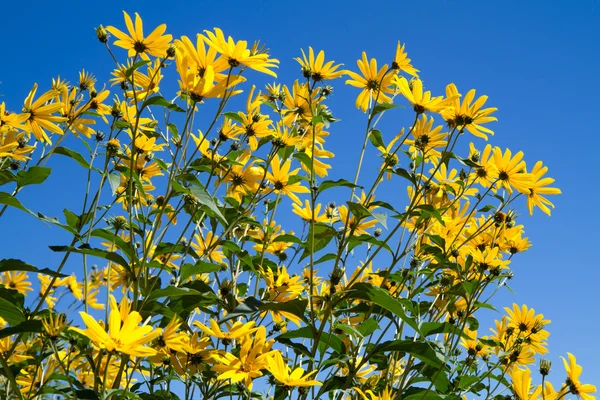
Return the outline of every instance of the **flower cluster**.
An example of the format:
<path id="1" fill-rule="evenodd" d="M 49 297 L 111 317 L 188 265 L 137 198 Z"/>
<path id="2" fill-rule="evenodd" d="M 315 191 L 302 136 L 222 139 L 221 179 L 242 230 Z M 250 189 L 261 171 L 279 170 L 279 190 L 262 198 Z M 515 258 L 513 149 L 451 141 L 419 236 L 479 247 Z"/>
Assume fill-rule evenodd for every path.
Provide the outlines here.
<path id="1" fill-rule="evenodd" d="M 145 37 L 141 16 L 124 13 L 126 30 L 99 26 L 95 33 L 115 63 L 109 89 L 96 90 L 96 77 L 83 70 L 75 86 L 57 77 L 49 90 L 37 97 L 37 83 L 26 98 L 21 113 L 7 112 L 4 102 L 0 106 L 0 185 L 12 186 L 12 194 L 3 193 L 1 216 L 9 205 L 71 234 L 71 244 L 49 247 L 64 257 L 57 269 L 41 269 L 17 259 L 0 260 L 0 391 L 21 399 L 80 398 L 326 398 L 376 399 L 479 396 L 494 397 L 508 389 L 519 399 L 559 400 L 570 393 L 591 400 L 596 387 L 580 382 L 581 369 L 572 353 L 565 359 L 566 379 L 557 391 L 546 379 L 551 370 L 548 360 L 540 361 L 541 385 L 532 387 L 531 368 L 537 357 L 547 355 L 549 321 L 526 305 L 509 307 L 488 336 L 479 336 L 479 314 L 513 275 L 513 257 L 532 247 L 518 213 L 519 203 L 532 214 L 537 207 L 548 216 L 554 206 L 545 196 L 559 194 L 541 161 L 528 167 L 523 154 L 477 141 L 487 141 L 496 108 L 486 106 L 487 96 L 477 97 L 474 89 L 461 93 L 452 82 L 439 97 L 427 90 L 400 41 L 390 63 L 382 65 L 363 52 L 356 71 L 348 70 L 311 47 L 301 50 L 298 79 L 288 85 L 275 82 L 261 89 L 245 83 L 258 73 L 274 78 L 279 64 L 260 43 L 233 39 L 218 28 L 173 40 L 163 23 Z M 26 186 L 42 184 L 52 171 L 44 162 L 56 154 L 70 158 L 87 171 L 82 212 L 64 211 L 64 218 L 51 218 L 30 210 L 16 198 Z M 332 179 L 334 154 L 326 141 L 337 119 L 329 102 L 336 82 L 344 78 L 347 85 L 360 89 L 355 106 L 367 115 L 367 128 L 361 135 L 364 144 L 353 180 Z M 394 114 L 399 103 L 407 103 L 408 124 L 394 136 L 376 128 L 380 119 Z M 67 146 L 69 132 L 85 143 L 89 157 Z M 386 188 L 397 190 L 399 183 L 406 186 L 401 195 L 387 196 Z M 379 153 L 381 162 L 363 162 L 373 150 Z M 374 166 L 371 179 L 359 178 L 361 170 Z M 65 275 L 67 261 L 76 263 L 76 274 Z M 240 110 L 231 99 L 244 93 Z M 124 62 L 116 47 L 127 50 Z M 474 142 L 461 146 L 468 133 Z M 176 85 L 175 94 L 163 90 Z"/>

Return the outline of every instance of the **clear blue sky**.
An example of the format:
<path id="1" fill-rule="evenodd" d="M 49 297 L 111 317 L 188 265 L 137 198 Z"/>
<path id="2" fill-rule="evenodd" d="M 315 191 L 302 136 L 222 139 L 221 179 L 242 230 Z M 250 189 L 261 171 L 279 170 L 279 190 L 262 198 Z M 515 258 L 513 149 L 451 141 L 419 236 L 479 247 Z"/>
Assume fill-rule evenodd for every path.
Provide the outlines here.
<path id="1" fill-rule="evenodd" d="M 597 208 L 600 137 L 597 118 L 600 107 L 600 3 L 596 1 L 494 1 L 362 2 L 292 1 L 252 1 L 142 2 L 27 2 L 5 2 L 1 27 L 3 60 L 0 70 L 0 93 L 10 109 L 18 109 L 35 80 L 47 88 L 51 79 L 59 74 L 73 82 L 82 67 L 95 73 L 101 82 L 106 81 L 111 63 L 102 46 L 95 39 L 94 28 L 100 24 L 124 27 L 121 9 L 142 14 L 146 31 L 164 21 L 173 36 L 189 35 L 217 26 L 236 39 L 261 40 L 281 62 L 280 81 L 289 84 L 298 77 L 298 65 L 292 58 L 309 45 L 326 51 L 327 57 L 356 70 L 356 61 L 363 50 L 383 63 L 391 59 L 398 39 L 402 41 L 428 89 L 441 95 L 446 84 L 453 81 L 463 93 L 472 88 L 489 96 L 488 105 L 498 107 L 493 144 L 523 150 L 529 166 L 542 159 L 564 194 L 551 199 L 557 207 L 550 219 L 539 211 L 532 218 L 521 216 L 534 247 L 513 262 L 515 294 L 505 291 L 495 299 L 495 306 L 526 303 L 552 320 L 549 346 L 555 371 L 550 375 L 556 387 L 564 378 L 561 357 L 572 351 L 584 369 L 582 380 L 600 386 L 600 348 L 598 344 L 600 264 L 597 257 L 600 219 Z M 20 257 L 40 267 L 55 268 L 58 257 L 47 249 L 47 244 L 67 244 L 63 233 L 11 211 L 0 220 L 3 230 L 0 252 L 1 258 Z M 353 107 L 356 91 L 339 82 L 330 105 L 343 121 L 334 126 L 327 146 L 339 156 L 335 166 L 344 168 L 358 155 L 359 145 L 345 158 L 340 149 L 361 137 L 364 115 Z M 37 190 L 29 188 L 19 198 L 31 208 L 59 217 L 63 207 L 76 208 L 81 192 L 61 191 L 69 185 L 56 174 Z M 72 179 L 81 181 L 81 170 L 73 169 Z M 50 185 L 56 185 L 55 194 L 49 195 Z M 387 122 L 391 131 L 395 121 Z"/>

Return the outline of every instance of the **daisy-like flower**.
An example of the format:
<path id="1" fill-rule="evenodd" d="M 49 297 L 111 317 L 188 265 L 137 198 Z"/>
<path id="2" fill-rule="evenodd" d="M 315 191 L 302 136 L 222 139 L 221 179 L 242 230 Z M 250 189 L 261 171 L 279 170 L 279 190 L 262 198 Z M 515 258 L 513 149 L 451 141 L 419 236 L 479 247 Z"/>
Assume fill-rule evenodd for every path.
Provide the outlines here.
<path id="1" fill-rule="evenodd" d="M 90 338 L 93 346 L 97 349 L 105 349 L 109 352 L 119 352 L 133 356 L 140 357 L 148 357 L 156 354 L 156 350 L 149 348 L 144 345 L 154 340 L 161 335 L 161 330 L 148 325 L 139 326 L 142 320 L 142 318 L 138 312 L 132 310 L 122 322 L 120 310 L 113 309 L 109 314 L 108 332 L 90 315 L 84 312 L 80 312 L 81 317 L 86 325 L 86 329 L 72 328 L 71 329 Z"/>
<path id="2" fill-rule="evenodd" d="M 369 61 L 365 52 L 362 52 L 362 59 L 356 62 L 362 75 L 351 71 L 346 72 L 352 78 L 345 81 L 346 84 L 362 89 L 356 100 L 356 107 L 361 109 L 364 112 L 373 105 L 379 103 L 391 103 L 393 99 L 388 95 L 394 93 L 390 86 L 395 75 L 391 74 L 387 64 L 383 65 L 378 71 L 376 58 L 373 58 Z"/>
<path id="3" fill-rule="evenodd" d="M 287 388 L 317 386 L 322 386 L 322 383 L 316 380 L 310 380 L 309 377 L 319 371 L 315 370 L 306 374 L 303 368 L 299 367 L 292 370 L 284 360 L 280 352 L 276 351 L 273 351 L 267 360 L 268 364 L 267 368 L 274 378 Z"/>
<path id="4" fill-rule="evenodd" d="M 434 112 L 439 113 L 451 106 L 452 102 L 455 97 L 445 99 L 441 96 L 432 97 L 430 91 L 423 92 L 423 85 L 421 79 L 413 79 L 410 84 L 404 76 L 394 76 L 394 82 L 397 86 L 400 92 L 412 105 L 414 110 L 417 114 L 421 114 L 425 112 Z"/>
<path id="5" fill-rule="evenodd" d="M 165 57 L 172 38 L 170 34 L 164 35 L 166 28 L 166 24 L 162 24 L 155 28 L 150 35 L 144 38 L 142 18 L 135 12 L 135 26 L 127 13 L 123 10 L 126 25 L 129 35 L 112 26 L 106 27 L 106 30 L 119 39 L 113 43 L 114 45 L 128 50 L 128 57 L 132 57 L 138 54 L 144 59 L 148 60 L 150 55 L 157 57 Z"/>
<path id="6" fill-rule="evenodd" d="M 534 166 L 531 172 L 533 176 L 533 184 L 529 191 L 527 202 L 530 215 L 533 213 L 533 208 L 537 206 L 545 213 L 550 216 L 551 212 L 548 206 L 554 208 L 554 205 L 542 195 L 548 195 L 561 194 L 561 189 L 550 187 L 547 186 L 554 183 L 554 179 L 544 176 L 549 168 L 542 166 L 542 161 L 538 161 Z"/>
<path id="7" fill-rule="evenodd" d="M 472 104 L 476 93 L 475 89 L 471 89 L 465 96 L 461 104 L 459 97 L 460 95 L 455 85 L 452 83 L 446 86 L 446 98 L 453 99 L 451 103 L 452 107 L 446 108 L 441 113 L 450 128 L 460 128 L 464 127 L 473 135 L 487 140 L 487 134 L 494 135 L 493 131 L 482 126 L 484 124 L 498 119 L 489 115 L 498 110 L 495 108 L 482 108 L 489 96 L 481 96 Z"/>
<path id="8" fill-rule="evenodd" d="M 396 52 L 393 62 L 391 64 L 391 69 L 398 71 L 402 71 L 415 77 L 417 77 L 418 70 L 414 68 L 411 64 L 411 59 L 407 57 L 407 53 L 404 51 L 405 45 L 401 45 L 400 41 L 398 41 Z"/>
<path id="9" fill-rule="evenodd" d="M 221 330 L 216 320 L 210 318 L 210 327 L 203 324 L 198 321 L 194 321 L 194 325 L 204 332 L 207 335 L 224 340 L 238 340 L 243 337 L 247 336 L 259 329 L 254 327 L 255 322 L 251 321 L 247 323 L 243 323 L 239 321 L 234 322 L 233 324 L 228 326 L 228 330 L 226 331 Z"/>
<path id="10" fill-rule="evenodd" d="M 495 171 L 494 175 L 500 186 L 505 188 L 510 194 L 514 189 L 526 195 L 530 195 L 530 188 L 533 187 L 533 175 L 529 173 L 526 173 L 526 163 L 522 160 L 524 155 L 522 151 L 519 152 L 513 156 L 510 149 L 505 149 L 504 155 L 499 147 L 494 148 L 493 156 Z"/>
<path id="11" fill-rule="evenodd" d="M 590 394 L 596 392 L 596 386 L 589 384 L 582 384 L 579 379 L 582 371 L 582 367 L 576 364 L 576 358 L 572 353 L 568 353 L 568 361 L 563 357 L 562 357 L 567 374 L 567 380 L 563 389 L 568 391 L 573 394 L 579 396 L 584 400 L 592 400 L 596 398 Z"/>
<path id="12" fill-rule="evenodd" d="M 338 70 L 343 64 L 334 65 L 334 61 L 325 62 L 324 50 L 320 50 L 316 58 L 312 47 L 309 47 L 309 52 L 308 57 L 302 48 L 301 50 L 302 54 L 302 58 L 296 58 L 294 59 L 300 63 L 304 78 L 310 78 L 317 82 L 334 79 L 340 77 L 347 72 L 343 70 Z"/>
<path id="13" fill-rule="evenodd" d="M 63 109 L 64 104 L 60 102 L 54 102 L 46 104 L 56 96 L 56 92 L 53 90 L 47 92 L 34 101 L 33 99 L 36 93 L 38 87 L 36 83 L 25 100 L 23 108 L 23 112 L 28 114 L 29 116 L 25 123 L 25 130 L 33 133 L 37 140 L 51 144 L 51 142 L 45 130 L 61 135 L 65 132 L 54 123 L 58 122 L 64 122 L 68 118 L 57 115 L 52 115 Z"/>
<path id="14" fill-rule="evenodd" d="M 10 289 L 15 290 L 24 295 L 27 295 L 27 292 L 32 291 L 31 284 L 28 280 L 28 276 L 26 272 L 22 271 L 6 271 L 0 275 L 0 282 L 6 287 Z"/>
<path id="15" fill-rule="evenodd" d="M 194 234 L 194 238 L 195 240 L 191 243 L 191 247 L 195 250 L 199 257 L 206 257 L 212 262 L 220 263 L 224 263 L 226 259 L 221 249 L 221 245 L 217 245 L 218 241 L 218 236 L 215 236 L 211 230 L 202 235 L 198 234 Z"/>
<path id="16" fill-rule="evenodd" d="M 296 203 L 301 204 L 300 200 L 296 194 L 297 193 L 310 193 L 309 189 L 301 185 L 299 181 L 292 182 L 291 178 L 296 176 L 300 168 L 298 168 L 290 171 L 292 159 L 289 159 L 282 163 L 278 155 L 275 155 L 270 164 L 270 170 L 266 176 L 267 180 L 273 185 L 275 193 L 286 195 Z"/>
<path id="17" fill-rule="evenodd" d="M 266 53 L 259 54 L 255 48 L 249 49 L 247 42 L 242 40 L 235 42 L 231 36 L 225 37 L 222 31 L 218 28 L 214 28 L 214 33 L 207 30 L 204 31 L 207 36 L 203 38 L 206 43 L 222 55 L 232 69 L 237 67 L 241 64 L 257 71 L 262 72 L 275 77 L 278 77 L 270 68 L 276 68 L 279 63 L 278 59 L 270 59 Z"/>
<path id="18" fill-rule="evenodd" d="M 532 392 L 531 381 L 531 372 L 528 367 L 524 369 L 516 368 L 510 372 L 512 383 L 512 388 L 515 395 L 518 400 L 531 400 L 529 399 L 537 400 L 541 394 L 542 388 L 541 386 L 536 387 Z"/>

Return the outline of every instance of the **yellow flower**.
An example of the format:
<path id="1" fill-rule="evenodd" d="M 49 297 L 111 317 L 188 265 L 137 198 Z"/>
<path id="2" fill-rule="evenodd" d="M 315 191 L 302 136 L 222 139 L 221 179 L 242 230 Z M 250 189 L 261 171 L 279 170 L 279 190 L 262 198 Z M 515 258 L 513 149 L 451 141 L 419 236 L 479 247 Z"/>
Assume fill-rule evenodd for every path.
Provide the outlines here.
<path id="1" fill-rule="evenodd" d="M 51 143 L 46 131 L 62 135 L 64 133 L 62 129 L 57 126 L 54 122 L 63 122 L 68 119 L 62 116 L 52 115 L 63 109 L 64 104 L 60 102 L 45 104 L 55 97 L 55 92 L 51 90 L 45 93 L 36 100 L 32 101 L 38 87 L 35 83 L 24 103 L 23 112 L 29 114 L 29 117 L 25 123 L 25 130 L 33 133 L 37 140 L 44 142 Z"/>
<path id="2" fill-rule="evenodd" d="M 0 283 L 1 283 L 8 288 L 15 290 L 24 295 L 27 295 L 27 292 L 32 291 L 31 284 L 28 280 L 28 276 L 26 272 L 22 271 L 6 271 L 0 275 Z"/>
<path id="3" fill-rule="evenodd" d="M 25 130 L 25 126 L 22 125 L 31 116 L 27 113 L 19 114 L 8 112 L 3 101 L 0 105 L 0 128 L 6 126 L 20 129 Z"/>
<path id="4" fill-rule="evenodd" d="M 548 206 L 554 208 L 554 205 L 544 197 L 541 194 L 561 194 L 561 190 L 557 188 L 546 187 L 554 182 L 554 179 L 547 177 L 543 177 L 549 168 L 542 166 L 542 161 L 538 161 L 534 166 L 531 172 L 533 176 L 533 185 L 529 189 L 527 202 L 530 215 L 532 215 L 534 206 L 539 207 L 543 212 L 550 216 L 550 210 Z"/>
<path id="5" fill-rule="evenodd" d="M 396 52 L 393 62 L 392 61 L 391 67 L 393 70 L 402 71 L 411 75 L 417 77 L 417 73 L 420 70 L 415 69 L 410 63 L 411 59 L 407 57 L 407 53 L 404 52 L 405 45 L 401 45 L 400 41 L 398 41 Z"/>
<path id="6" fill-rule="evenodd" d="M 314 214 L 311 208 L 309 200 L 305 200 L 305 207 L 303 208 L 294 202 L 292 205 L 293 209 L 293 213 L 301 217 L 305 222 L 309 222 L 312 220 L 316 222 L 328 222 L 329 218 L 324 214 L 320 214 L 321 209 L 322 205 L 318 204 L 315 205 Z"/>
<path id="7" fill-rule="evenodd" d="M 227 61 L 222 57 L 217 58 L 217 51 L 212 47 L 208 47 L 208 51 L 205 45 L 206 41 L 205 37 L 197 33 L 196 47 L 187 36 L 182 36 L 180 40 L 176 40 L 176 43 L 178 51 L 184 52 L 185 56 L 189 57 L 193 65 L 196 69 L 196 73 L 201 77 L 203 76 L 209 65 L 214 69 L 216 79 L 220 81 L 226 78 L 226 75 L 220 73 L 229 68 Z"/>
<path id="8" fill-rule="evenodd" d="M 241 41 L 235 42 L 231 36 L 226 39 L 222 31 L 218 28 L 214 28 L 214 33 L 207 30 L 204 31 L 208 37 L 203 37 L 204 41 L 212 48 L 221 54 L 227 62 L 231 68 L 237 67 L 241 64 L 258 71 L 276 77 L 278 76 L 268 68 L 276 68 L 279 61 L 276 59 L 270 59 L 267 54 L 260 54 L 253 48 L 252 50 L 247 48 L 247 41 Z"/>
<path id="9" fill-rule="evenodd" d="M 453 98 L 449 98 L 445 99 L 441 96 L 432 97 L 430 91 L 423 92 L 423 85 L 421 79 L 412 79 L 410 85 L 404 76 L 394 76 L 394 82 L 397 86 L 400 92 L 412 105 L 414 110 L 418 115 L 428 111 L 431 112 L 440 112 L 449 107 Z"/>
<path id="10" fill-rule="evenodd" d="M 582 371 L 582 367 L 576 364 L 576 358 L 572 353 L 567 353 L 569 361 L 562 357 L 567 374 L 567 381 L 563 390 L 568 389 L 570 393 L 579 396 L 584 400 L 592 400 L 596 397 L 589 394 L 596 392 L 596 386 L 589 384 L 582 384 L 579 379 Z"/>
<path id="11" fill-rule="evenodd" d="M 318 372 L 316 369 L 307 374 L 306 375 L 304 369 L 300 367 L 296 368 L 292 371 L 283 358 L 279 351 L 273 351 L 267 360 L 268 362 L 267 370 L 273 375 L 273 377 L 289 390 L 295 387 L 322 386 L 322 383 L 316 380 L 309 380 L 310 376 Z"/>
<path id="12" fill-rule="evenodd" d="M 223 263 L 227 260 L 221 250 L 221 246 L 217 245 L 218 241 L 218 236 L 215 236 L 212 231 L 207 231 L 205 235 L 194 234 L 195 241 L 191 243 L 192 248 L 194 249 L 200 258 L 206 257 L 212 262 Z"/>
<path id="13" fill-rule="evenodd" d="M 495 147 L 493 153 L 494 167 L 494 177 L 497 179 L 500 186 L 505 188 L 511 194 L 513 189 L 514 189 L 524 194 L 530 195 L 530 188 L 533 187 L 533 175 L 526 172 L 526 166 L 525 161 L 522 161 L 523 155 L 522 150 L 513 156 L 510 149 L 505 149 L 504 155 L 499 147 Z"/>
<path id="14" fill-rule="evenodd" d="M 255 322 L 251 321 L 245 324 L 239 321 L 237 321 L 228 327 L 228 331 L 223 331 L 221 330 L 217 321 L 211 318 L 210 321 L 210 328 L 203 324 L 197 321 L 194 321 L 194 325 L 203 331 L 207 335 L 226 340 L 238 340 L 256 331 L 259 328 L 254 328 Z"/>
<path id="15" fill-rule="evenodd" d="M 140 357 L 148 357 L 156 354 L 156 350 L 143 346 L 161 335 L 161 329 L 155 329 L 149 325 L 145 325 L 139 326 L 142 320 L 140 314 L 135 311 L 129 312 L 124 321 L 122 321 L 120 312 L 116 309 L 112 309 L 109 315 L 108 332 L 90 315 L 84 312 L 80 312 L 81 317 L 86 325 L 86 329 L 72 328 L 73 330 L 90 338 L 94 347 L 98 349 L 104 349 L 110 352 L 119 352 L 133 356 Z"/>
<path id="16" fill-rule="evenodd" d="M 475 89 L 471 89 L 465 96 L 461 104 L 459 97 L 460 95 L 455 85 L 452 83 L 446 86 L 446 98 L 453 99 L 451 103 L 452 107 L 446 108 L 441 113 L 450 128 L 460 128 L 464 127 L 473 135 L 487 140 L 487 134 L 495 134 L 491 130 L 480 125 L 497 120 L 497 118 L 488 116 L 497 110 L 497 108 L 489 108 L 481 109 L 487 100 L 488 96 L 481 96 L 472 104 L 476 93 Z"/>
<path id="17" fill-rule="evenodd" d="M 325 55 L 323 49 L 317 54 L 316 60 L 312 47 L 309 47 L 309 56 L 307 57 L 304 51 L 301 48 L 302 58 L 295 58 L 301 65 L 303 74 L 305 78 L 311 78 L 316 82 L 338 78 L 339 77 L 346 73 L 346 71 L 337 71 L 343 64 L 334 65 L 334 61 L 324 62 Z"/>
<path id="18" fill-rule="evenodd" d="M 216 379 L 230 379 L 232 383 L 242 381 L 248 390 L 252 391 L 252 379 L 263 375 L 261 371 L 268 366 L 268 359 L 270 352 L 264 353 L 265 348 L 269 348 L 265 344 L 266 332 L 265 328 L 261 326 L 257 331 L 253 340 L 248 340 L 244 342 L 240 350 L 239 358 L 228 352 L 221 355 L 218 354 L 213 356 L 216 363 L 211 369 L 221 374 Z"/>
<path id="19" fill-rule="evenodd" d="M 377 62 L 374 57 L 369 61 L 365 52 L 362 52 L 362 59 L 357 61 L 358 66 L 362 75 L 348 70 L 347 73 L 352 79 L 348 79 L 345 83 L 358 88 L 363 89 L 356 100 L 356 107 L 361 109 L 364 112 L 372 106 L 378 103 L 391 103 L 392 99 L 387 95 L 394 93 L 390 86 L 395 75 L 391 74 L 387 64 L 383 65 L 378 71 L 377 66 Z"/>
<path id="20" fill-rule="evenodd" d="M 301 183 L 297 180 L 292 181 L 291 177 L 296 177 L 300 168 L 295 169 L 290 171 L 292 159 L 288 159 L 282 164 L 278 155 L 275 155 L 270 164 L 270 172 L 267 172 L 266 179 L 273 185 L 275 193 L 286 195 L 296 203 L 301 204 L 300 200 L 296 194 L 297 193 L 310 193 L 309 189 L 301 185 Z"/>
<path id="21" fill-rule="evenodd" d="M 155 28 L 153 32 L 145 38 L 143 32 L 143 24 L 139 15 L 135 12 L 135 27 L 129 15 L 123 10 L 126 25 L 129 35 L 110 25 L 105 29 L 120 40 L 114 41 L 114 45 L 128 50 L 128 57 L 132 57 L 139 53 L 143 59 L 149 59 L 148 54 L 157 57 L 165 57 L 172 37 L 170 34 L 163 35 L 166 30 L 166 24 L 162 24 Z"/>
<path id="22" fill-rule="evenodd" d="M 517 400 L 537 400 L 542 390 L 541 386 L 536 387 L 532 392 L 531 388 L 531 371 L 527 368 L 524 369 L 516 368 L 510 372 L 512 383 L 512 388 Z"/>

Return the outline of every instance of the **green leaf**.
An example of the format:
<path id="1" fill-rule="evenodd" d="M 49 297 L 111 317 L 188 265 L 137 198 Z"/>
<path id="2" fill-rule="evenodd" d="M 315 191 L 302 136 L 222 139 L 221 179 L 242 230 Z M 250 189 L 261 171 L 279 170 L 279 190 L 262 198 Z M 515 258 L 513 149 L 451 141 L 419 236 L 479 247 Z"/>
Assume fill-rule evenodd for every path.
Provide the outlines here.
<path id="1" fill-rule="evenodd" d="M 379 329 L 379 326 L 376 319 L 374 318 L 370 318 L 360 323 L 358 327 L 358 331 L 364 336 L 362 337 L 369 335 Z"/>
<path id="2" fill-rule="evenodd" d="M 387 213 L 383 212 L 378 212 L 376 213 L 371 213 L 372 216 L 386 229 L 387 229 Z"/>
<path id="3" fill-rule="evenodd" d="M 213 197 L 209 194 L 203 186 L 190 186 L 189 190 L 197 199 L 199 203 L 205 206 L 210 210 L 209 215 L 217 217 L 226 226 L 227 221 L 219 209 L 214 201 Z"/>
<path id="4" fill-rule="evenodd" d="M 8 328 L 0 329 L 0 339 L 16 334 L 21 333 L 38 333 L 42 332 L 43 326 L 41 320 L 29 320 L 18 323 L 17 325 Z"/>
<path id="5" fill-rule="evenodd" d="M 149 296 L 148 295 L 147 301 L 155 300 L 161 298 L 167 297 L 171 300 L 186 296 L 195 296 L 204 297 L 208 295 L 208 293 L 199 291 L 198 290 L 186 287 L 181 287 L 169 286 L 162 289 L 153 290 Z"/>
<path id="6" fill-rule="evenodd" d="M 373 112 L 372 115 L 374 116 L 382 112 L 384 112 L 390 109 L 396 108 L 399 106 L 398 105 L 391 103 L 379 103 L 373 108 Z"/>
<path id="7" fill-rule="evenodd" d="M 219 265 L 202 261 L 199 261 L 194 264 L 188 263 L 181 266 L 180 277 L 181 280 L 184 281 L 190 277 L 194 275 L 205 273 L 218 272 L 223 268 Z"/>
<path id="8" fill-rule="evenodd" d="M 65 147 L 60 146 L 55 149 L 53 153 L 63 155 L 73 159 L 86 169 L 90 169 L 91 167 L 90 165 L 84 157 L 79 153 L 75 151 Z"/>
<path id="9" fill-rule="evenodd" d="M 24 271 L 41 273 L 43 274 L 60 278 L 66 277 L 68 275 L 61 274 L 51 270 L 47 268 L 39 269 L 34 266 L 27 263 L 23 261 L 15 259 L 4 259 L 0 261 L 0 273 L 8 271 Z"/>
<path id="10" fill-rule="evenodd" d="M 121 181 L 120 173 L 116 172 L 115 172 L 108 174 L 107 178 L 108 178 L 111 189 L 112 195 L 115 195 L 120 185 Z"/>
<path id="11" fill-rule="evenodd" d="M 126 78 L 128 79 L 133 75 L 134 71 L 147 64 L 150 63 L 150 60 L 140 60 L 127 69 L 125 73 Z"/>
<path id="12" fill-rule="evenodd" d="M 307 237 L 308 239 L 305 246 L 305 250 L 301 256 L 300 261 L 311 255 L 310 252 L 314 250 L 315 253 L 320 250 L 327 246 L 332 239 L 337 235 L 337 230 L 334 228 L 328 225 L 320 223 L 315 223 L 310 227 L 309 232 Z M 314 236 L 314 243 L 312 240 Z"/>
<path id="13" fill-rule="evenodd" d="M 25 317 L 22 309 L 18 307 L 10 301 L 4 298 L 0 298 L 0 317 L 7 321 L 10 325 L 15 326 L 19 324 L 25 320 Z"/>
<path id="14" fill-rule="evenodd" d="M 11 171 L 7 170 L 0 170 L 0 185 L 3 185 L 7 183 L 16 181 L 16 177 L 15 176 Z"/>
<path id="15" fill-rule="evenodd" d="M 339 187 L 344 186 L 342 187 L 357 188 L 362 188 L 362 186 L 356 185 L 344 179 L 339 179 L 335 181 L 331 180 L 329 180 L 323 181 L 319 186 L 317 194 L 318 193 L 319 194 L 324 191 L 330 188 L 335 187 Z"/>
<path id="16" fill-rule="evenodd" d="M 455 325 L 451 324 L 447 322 L 423 322 L 420 327 L 421 336 L 426 337 L 435 334 L 442 334 L 440 333 L 457 335 L 463 338 L 467 339 L 469 338 L 460 328 Z"/>
<path id="17" fill-rule="evenodd" d="M 323 332 L 319 338 L 319 348 L 323 354 L 329 347 L 339 354 L 345 354 L 345 347 L 341 339 L 338 337 L 325 332 Z M 286 332 L 276 338 L 276 340 L 283 339 L 305 338 L 314 340 L 314 334 L 313 330 L 308 327 L 304 327 L 299 329 Z"/>
<path id="18" fill-rule="evenodd" d="M 172 103 L 161 96 L 157 95 L 146 99 L 142 105 L 142 109 L 149 106 L 161 106 L 173 111 L 178 112 L 186 112 L 182 108 L 177 105 Z"/>
<path id="19" fill-rule="evenodd" d="M 70 252 L 89 255 L 97 257 L 111 261 L 116 263 L 124 267 L 129 271 L 130 267 L 129 263 L 120 255 L 114 252 L 110 252 L 105 250 L 98 249 L 89 247 L 89 245 L 83 245 L 79 247 L 69 246 L 49 246 L 50 249 L 55 252 Z"/>
<path id="20" fill-rule="evenodd" d="M 390 352 L 396 352 L 407 353 L 420 360 L 426 364 L 434 368 L 444 368 L 444 354 L 438 350 L 434 349 L 431 341 L 423 342 L 416 342 L 412 340 L 402 340 L 395 340 L 384 342 L 373 347 L 370 351 L 371 354 L 382 353 L 387 354 Z"/>
<path id="21" fill-rule="evenodd" d="M 121 119 L 118 119 L 114 124 L 114 126 L 118 129 L 126 129 L 131 128 L 131 124 L 128 122 Z"/>
<path id="22" fill-rule="evenodd" d="M 386 148 L 384 147 L 386 147 L 383 141 L 381 132 L 378 130 L 374 129 L 369 132 L 369 139 L 374 146 L 379 148 L 380 147 Z"/>
<path id="23" fill-rule="evenodd" d="M 308 304 L 308 300 L 295 299 L 285 302 L 269 302 L 263 304 L 259 307 L 261 311 L 269 310 L 267 311 L 281 311 L 293 314 L 302 320 L 306 322 L 305 313 Z"/>
<path id="24" fill-rule="evenodd" d="M 408 316 L 405 313 L 403 305 L 396 299 L 383 289 L 374 286 L 368 283 L 360 282 L 350 286 L 348 294 L 348 298 L 367 300 L 391 312 L 404 321 L 408 325 L 416 331 L 419 332 L 419 328 L 415 319 Z"/>
<path id="25" fill-rule="evenodd" d="M 496 208 L 492 205 L 487 205 L 478 210 L 478 212 L 480 212 L 484 213 L 494 209 Z"/>
<path id="26" fill-rule="evenodd" d="M 18 172 L 16 177 L 17 179 L 17 187 L 23 187 L 28 185 L 39 184 L 43 183 L 47 179 L 51 172 L 51 168 L 35 166 L 31 166 L 27 171 L 23 170 Z"/>
<path id="27" fill-rule="evenodd" d="M 222 114 L 229 119 L 237 122 L 241 124 L 245 123 L 244 122 L 243 118 L 238 114 L 235 112 L 226 112 Z"/>
<path id="28" fill-rule="evenodd" d="M 298 152 L 293 155 L 293 157 L 297 159 L 310 171 L 312 167 L 312 158 L 307 154 L 303 152 Z"/>
<path id="29" fill-rule="evenodd" d="M 36 216 L 31 211 L 26 208 L 14 197 L 10 194 L 5 192 L 0 192 L 0 204 L 2 204 L 17 208 L 30 214 Z"/>

